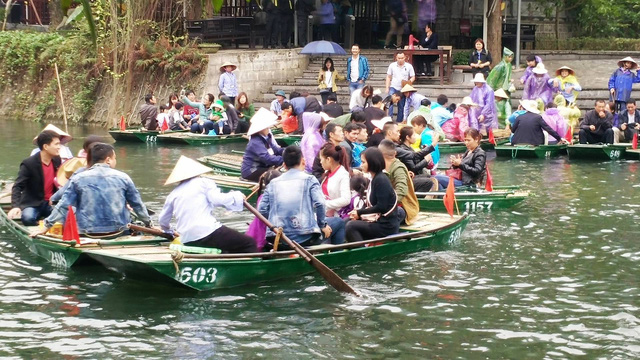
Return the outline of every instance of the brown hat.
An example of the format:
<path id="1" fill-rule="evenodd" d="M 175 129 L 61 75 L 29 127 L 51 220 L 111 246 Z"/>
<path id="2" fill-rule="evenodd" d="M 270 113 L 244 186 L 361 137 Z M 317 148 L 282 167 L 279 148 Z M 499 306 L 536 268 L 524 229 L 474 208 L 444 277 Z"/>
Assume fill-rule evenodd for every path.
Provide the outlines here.
<path id="1" fill-rule="evenodd" d="M 60 186 L 64 186 L 73 174 L 79 169 L 87 166 L 87 160 L 84 158 L 80 158 L 74 157 L 64 162 L 59 168 L 56 175 L 57 181 Z"/>
<path id="2" fill-rule="evenodd" d="M 575 73 L 575 71 L 569 67 L 567 66 L 563 66 L 559 68 L 555 71 L 556 76 L 560 76 L 561 71 L 564 70 L 568 70 L 570 75 L 574 75 Z"/>

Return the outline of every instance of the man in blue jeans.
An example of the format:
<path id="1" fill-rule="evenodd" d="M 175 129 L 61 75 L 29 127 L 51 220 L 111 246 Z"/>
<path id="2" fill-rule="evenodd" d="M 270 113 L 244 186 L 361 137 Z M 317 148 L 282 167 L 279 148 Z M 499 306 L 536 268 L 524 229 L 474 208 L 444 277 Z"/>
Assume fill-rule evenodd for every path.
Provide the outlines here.
<path id="1" fill-rule="evenodd" d="M 360 48 L 358 44 L 354 44 L 351 49 L 352 57 L 347 59 L 347 78 L 349 82 L 350 95 L 357 89 L 365 87 L 365 82 L 369 76 L 369 66 L 368 59 L 365 57 L 360 55 Z"/>
<path id="2" fill-rule="evenodd" d="M 284 149 L 283 156 L 283 161 L 287 171 L 282 175 L 272 180 L 266 188 L 258 207 L 259 212 L 277 227 L 282 227 L 284 235 L 303 246 L 310 246 L 326 242 L 337 244 L 343 243 L 345 232 L 343 219 L 336 217 L 325 217 L 325 203 L 320 184 L 314 176 L 304 172 L 305 162 L 300 147 L 291 145 Z M 273 244 L 275 233 L 268 228 L 266 235 L 267 242 Z M 280 249 L 287 248 L 285 244 Z"/>
<path id="3" fill-rule="evenodd" d="M 403 86 L 407 84 L 411 85 L 416 80 L 414 69 L 412 65 L 405 62 L 406 58 L 404 52 L 398 52 L 396 55 L 396 61 L 390 64 L 387 71 L 386 84 L 386 93 L 390 96 L 396 93 L 400 93 Z M 403 122 L 403 117 L 405 99 L 403 95 L 398 103 L 397 122 Z M 389 107 L 389 116 L 393 117 L 394 104 L 392 103 Z"/>

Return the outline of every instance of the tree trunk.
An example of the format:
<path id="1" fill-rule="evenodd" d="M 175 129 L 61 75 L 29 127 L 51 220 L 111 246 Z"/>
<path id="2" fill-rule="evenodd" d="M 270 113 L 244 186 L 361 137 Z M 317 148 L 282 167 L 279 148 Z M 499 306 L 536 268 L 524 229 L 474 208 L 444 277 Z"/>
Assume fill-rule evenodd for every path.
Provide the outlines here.
<path id="1" fill-rule="evenodd" d="M 493 59 L 492 67 L 501 61 L 502 53 L 502 44 L 501 40 L 502 34 L 502 26 L 500 4 L 502 0 L 489 0 L 489 7 L 488 5 L 489 12 L 487 20 L 487 50 L 492 52 L 492 61 Z M 491 4 L 495 2 L 495 5 Z"/>
<path id="2" fill-rule="evenodd" d="M 556 42 L 556 46 L 559 46 L 559 18 L 560 8 L 558 5 L 555 10 L 555 32 Z"/>
<path id="3" fill-rule="evenodd" d="M 61 0 L 51 0 L 48 5 L 48 8 L 50 16 L 50 20 L 49 29 L 52 31 L 56 29 L 62 21 L 64 16 L 63 12 L 61 8 Z"/>

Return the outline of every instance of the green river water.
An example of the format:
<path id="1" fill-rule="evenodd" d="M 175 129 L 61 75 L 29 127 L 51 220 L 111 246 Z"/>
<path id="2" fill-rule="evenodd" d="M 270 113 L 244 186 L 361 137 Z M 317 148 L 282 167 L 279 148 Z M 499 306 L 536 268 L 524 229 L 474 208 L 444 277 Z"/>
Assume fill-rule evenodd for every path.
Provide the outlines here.
<path id="1" fill-rule="evenodd" d="M 549 359 L 577 358 L 628 359 L 640 357 L 639 281 L 640 247 L 640 161 L 576 162 L 563 158 L 551 160 L 498 160 L 490 152 L 489 163 L 495 184 L 518 184 L 533 194 L 523 204 L 505 211 L 475 214 L 458 242 L 448 247 L 337 270 L 338 274 L 365 296 L 358 298 L 340 295 L 316 275 L 267 284 L 205 293 L 194 293 L 131 280 L 97 266 L 61 270 L 30 253 L 4 226 L 0 230 L 0 358 L 184 358 L 379 359 Z M 131 176 L 150 208 L 158 211 L 171 188 L 162 185 L 181 153 L 191 157 L 243 148 L 243 144 L 196 148 L 117 143 L 118 168 Z M 31 139 L 43 126 L 39 124 L 0 121 L 0 180 L 14 180 L 19 163 L 33 149 Z M 239 214 L 221 210 L 215 214 L 231 227 L 242 228 L 251 219 L 247 212 Z M 103 134 L 112 142 L 104 128 L 70 128 L 75 140 L 69 145 L 77 153 L 86 134 Z"/>

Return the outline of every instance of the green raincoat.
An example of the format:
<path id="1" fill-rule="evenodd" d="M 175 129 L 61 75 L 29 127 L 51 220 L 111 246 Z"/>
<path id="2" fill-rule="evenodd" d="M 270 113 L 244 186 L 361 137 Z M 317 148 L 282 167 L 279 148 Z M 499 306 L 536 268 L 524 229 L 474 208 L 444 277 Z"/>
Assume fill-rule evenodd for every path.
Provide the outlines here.
<path id="1" fill-rule="evenodd" d="M 509 89 L 511 85 L 511 75 L 512 71 L 511 64 L 511 60 L 507 61 L 507 57 L 513 59 L 513 52 L 505 47 L 503 50 L 503 57 L 501 62 L 493 68 L 486 79 L 486 83 L 495 91 L 501 87 L 509 95 Z"/>

